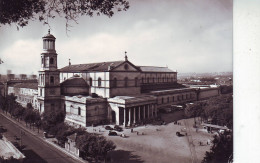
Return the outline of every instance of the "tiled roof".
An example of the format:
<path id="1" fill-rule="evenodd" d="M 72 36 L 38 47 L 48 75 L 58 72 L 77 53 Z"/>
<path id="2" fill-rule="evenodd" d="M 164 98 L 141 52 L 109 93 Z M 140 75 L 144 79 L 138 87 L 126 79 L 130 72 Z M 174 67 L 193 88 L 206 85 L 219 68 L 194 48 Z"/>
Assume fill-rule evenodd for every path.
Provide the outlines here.
<path id="1" fill-rule="evenodd" d="M 34 83 L 36 82 L 32 83 L 18 83 L 13 85 L 13 87 L 20 88 L 26 88 L 33 89 L 37 90 L 38 88 L 38 83 Z"/>
<path id="2" fill-rule="evenodd" d="M 162 67 L 148 66 L 136 66 L 139 67 L 142 72 L 176 72 L 174 71 L 173 71 L 167 67 Z"/>
<path id="3" fill-rule="evenodd" d="M 114 61 L 112 62 L 104 62 L 96 63 L 82 64 L 72 65 L 64 67 L 59 70 L 62 72 L 71 72 L 88 71 L 108 71 L 110 66 L 110 68 L 112 68 L 117 66 L 121 64 L 126 61 Z"/>

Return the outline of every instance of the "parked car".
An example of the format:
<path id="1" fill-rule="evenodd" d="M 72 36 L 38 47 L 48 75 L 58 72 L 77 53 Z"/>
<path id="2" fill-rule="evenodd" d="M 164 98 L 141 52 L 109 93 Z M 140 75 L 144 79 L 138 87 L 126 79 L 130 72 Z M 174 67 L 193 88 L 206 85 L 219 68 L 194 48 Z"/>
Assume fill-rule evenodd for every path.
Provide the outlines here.
<path id="1" fill-rule="evenodd" d="M 113 130 L 113 128 L 109 126 L 106 126 L 105 129 L 108 130 Z"/>
<path id="2" fill-rule="evenodd" d="M 117 133 L 113 131 L 110 131 L 108 135 L 111 136 L 117 136 Z"/>
<path id="3" fill-rule="evenodd" d="M 115 125 L 114 127 L 114 131 L 115 130 L 119 132 L 123 131 L 123 128 L 117 125 Z"/>

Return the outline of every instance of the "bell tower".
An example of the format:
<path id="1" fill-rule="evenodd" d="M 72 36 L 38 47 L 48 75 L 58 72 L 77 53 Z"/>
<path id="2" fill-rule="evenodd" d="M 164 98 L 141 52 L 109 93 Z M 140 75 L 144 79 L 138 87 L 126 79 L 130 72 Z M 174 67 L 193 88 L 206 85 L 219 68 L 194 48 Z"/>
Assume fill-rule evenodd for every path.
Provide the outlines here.
<path id="1" fill-rule="evenodd" d="M 41 67 L 39 72 L 38 87 L 38 98 L 39 104 L 38 108 L 41 113 L 44 111 L 49 110 L 60 109 L 61 104 L 60 93 L 60 77 L 59 72 L 57 68 L 57 54 L 55 48 L 55 42 L 56 38 L 51 34 L 50 35 L 50 30 L 48 30 L 48 34 L 43 37 L 42 36 L 43 42 L 43 51 L 41 54 Z"/>

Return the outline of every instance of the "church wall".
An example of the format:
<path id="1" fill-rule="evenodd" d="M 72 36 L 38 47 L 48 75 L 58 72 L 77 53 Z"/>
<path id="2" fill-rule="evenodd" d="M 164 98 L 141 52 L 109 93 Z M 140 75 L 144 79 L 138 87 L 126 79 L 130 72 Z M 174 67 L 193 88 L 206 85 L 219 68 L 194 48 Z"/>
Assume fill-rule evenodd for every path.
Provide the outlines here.
<path id="1" fill-rule="evenodd" d="M 78 126 L 80 125 L 85 127 L 86 121 L 86 106 L 84 102 L 82 103 L 71 101 L 65 100 L 66 114 L 65 121 L 72 125 L 80 127 Z M 80 109 L 80 116 L 79 113 L 79 107 Z"/>
<path id="2" fill-rule="evenodd" d="M 162 83 L 173 82 L 177 82 L 177 73 L 175 72 L 170 73 L 156 72 L 143 72 L 142 74 L 141 72 L 141 76 L 140 78 L 141 84 L 154 83 Z"/>
<path id="3" fill-rule="evenodd" d="M 221 93 L 220 92 L 219 88 L 207 88 L 203 89 L 200 89 L 198 96 L 198 100 L 201 100 L 216 96 L 217 96 Z"/>
<path id="4" fill-rule="evenodd" d="M 106 99 L 100 98 L 90 98 L 90 99 L 84 96 L 85 97 L 79 97 L 75 96 L 71 97 L 69 96 L 65 96 L 64 103 L 65 104 L 66 116 L 65 121 L 71 125 L 73 125 L 79 127 L 80 125 L 86 127 L 84 126 L 89 126 L 93 124 L 97 124 L 103 121 L 107 120 L 107 103 Z"/>
<path id="5" fill-rule="evenodd" d="M 140 73 L 138 72 L 110 72 L 110 77 L 111 83 L 110 88 L 111 86 L 110 93 L 110 97 L 119 96 L 137 95 L 139 95 L 141 94 L 140 89 Z M 117 80 L 117 83 L 115 88 L 113 81 L 114 83 L 114 78 L 118 79 Z M 125 86 L 125 79 L 127 76 L 127 86 Z M 135 78 L 137 78 L 137 84 L 135 80 Z"/>
<path id="6" fill-rule="evenodd" d="M 90 86 L 90 93 L 95 93 L 102 97 L 106 98 L 109 97 L 109 89 L 110 85 L 108 84 L 110 84 L 109 77 L 109 72 L 93 72 L 89 73 L 88 83 L 90 78 L 92 79 L 92 86 Z M 99 82 L 99 77 L 101 80 L 101 85 L 99 85 L 98 80 Z"/>
<path id="7" fill-rule="evenodd" d="M 107 107 L 107 102 L 105 101 L 101 102 L 100 102 L 92 104 L 87 104 L 86 118 L 86 122 L 87 126 L 89 126 L 93 124 L 99 124 L 103 121 L 106 121 L 107 119 L 108 110 Z"/>
<path id="8" fill-rule="evenodd" d="M 161 95 L 157 96 L 157 104 L 158 108 L 160 108 L 172 105 L 173 104 L 179 104 L 181 103 L 193 101 L 197 100 L 197 96 L 195 91 L 189 91 L 191 92 L 176 93 L 165 95 Z"/>

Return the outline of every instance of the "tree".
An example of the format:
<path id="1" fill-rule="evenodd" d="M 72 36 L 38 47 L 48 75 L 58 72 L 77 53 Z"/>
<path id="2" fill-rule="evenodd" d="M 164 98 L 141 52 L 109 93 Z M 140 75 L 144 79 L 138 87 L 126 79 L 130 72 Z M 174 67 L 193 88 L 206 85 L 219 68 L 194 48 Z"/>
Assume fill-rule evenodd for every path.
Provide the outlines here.
<path id="1" fill-rule="evenodd" d="M 206 154 L 203 160 L 202 159 L 202 163 L 228 163 L 229 160 L 233 158 L 231 158 L 233 155 L 233 137 L 232 133 L 228 133 L 226 132 L 223 134 L 218 135 L 220 136 L 215 135 L 213 142 L 213 146 L 211 148 L 210 152 L 206 152 Z"/>
<path id="2" fill-rule="evenodd" d="M 34 122 L 38 130 L 38 134 L 39 132 L 39 128 L 40 128 L 42 123 L 41 120 L 41 116 L 38 110 L 35 110 L 35 122 Z"/>
<path id="3" fill-rule="evenodd" d="M 53 19 L 57 16 L 64 18 L 66 21 L 66 28 L 69 27 L 68 21 L 73 21 L 77 23 L 78 18 L 81 16 L 88 16 L 92 17 L 94 14 L 99 16 L 100 15 L 105 15 L 109 17 L 113 16 L 114 12 L 125 11 L 129 8 L 129 2 L 126 0 L 0 0 L 0 24 L 9 24 L 15 23 L 18 29 L 27 25 L 30 20 L 38 20 L 48 25 L 49 19 Z"/>
<path id="4" fill-rule="evenodd" d="M 80 151 L 81 157 L 84 159 L 89 160 L 90 158 L 95 160 L 95 162 L 99 162 L 104 160 L 105 159 L 108 152 L 115 149 L 116 148 L 115 144 L 111 141 L 107 141 L 103 136 L 94 135 L 94 134 L 85 133 L 85 134 L 77 136 L 76 141 L 76 146 Z"/>
<path id="5" fill-rule="evenodd" d="M 69 126 L 64 123 L 61 123 L 57 125 L 57 129 L 58 127 L 59 129 L 56 134 L 55 137 L 57 138 L 58 142 L 58 144 L 64 146 L 68 136 L 73 134 L 76 133 L 78 134 L 76 135 L 82 135 L 86 133 L 85 129 L 83 128 L 76 128 Z"/>
<path id="6" fill-rule="evenodd" d="M 44 130 L 45 131 L 50 133 L 51 134 L 56 135 L 57 131 L 60 129 L 56 127 L 59 123 L 63 123 L 65 118 L 65 113 L 61 110 L 52 110 L 50 111 L 44 111 L 44 113 L 42 115 L 42 126 Z"/>

